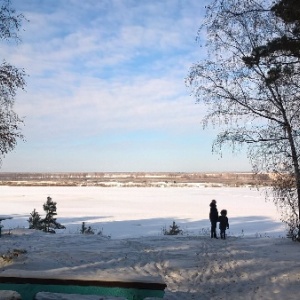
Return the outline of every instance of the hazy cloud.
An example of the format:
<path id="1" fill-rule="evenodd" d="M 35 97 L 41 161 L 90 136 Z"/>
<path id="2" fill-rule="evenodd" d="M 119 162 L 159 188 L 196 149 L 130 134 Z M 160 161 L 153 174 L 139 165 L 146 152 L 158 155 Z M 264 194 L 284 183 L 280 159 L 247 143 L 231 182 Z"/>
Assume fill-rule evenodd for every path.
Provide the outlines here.
<path id="1" fill-rule="evenodd" d="M 114 147 L 122 147 L 124 135 L 130 136 L 127 146 L 128 152 L 131 144 L 134 150 L 144 134 L 149 137 L 148 156 L 149 161 L 159 161 L 159 153 L 152 150 L 158 147 L 178 150 L 178 157 L 182 151 L 191 151 L 190 144 L 200 144 L 201 118 L 205 111 L 203 107 L 195 104 L 195 100 L 190 96 L 184 82 L 191 64 L 201 57 L 201 51 L 195 41 L 197 30 L 203 17 L 205 2 L 194 0 L 158 0 L 148 1 L 126 0 L 79 1 L 75 0 L 50 1 L 45 0 L 13 0 L 13 6 L 30 20 L 24 23 L 25 32 L 20 32 L 23 43 L 17 46 L 13 44 L 3 44 L 0 49 L 0 56 L 25 69 L 28 75 L 26 92 L 19 92 L 16 104 L 16 109 L 20 116 L 24 116 L 26 125 L 24 132 L 27 138 L 26 145 L 18 146 L 23 152 L 18 155 L 34 155 L 38 144 L 39 152 L 43 144 L 58 153 L 62 142 L 69 151 L 76 141 L 78 145 L 85 145 L 77 155 L 82 155 L 82 151 L 91 152 L 90 159 L 96 161 L 101 154 L 108 161 L 122 159 L 116 156 L 112 159 L 108 156 L 119 151 Z M 90 147 L 100 142 L 105 143 L 110 150 L 95 153 Z M 45 158 L 45 162 L 39 168 L 48 169 L 49 160 Z M 168 141 L 164 138 L 151 139 L 159 134 L 170 137 Z M 62 150 L 60 159 L 68 161 L 68 157 Z M 24 161 L 22 167 L 26 169 L 30 168 Z M 128 161 L 128 169 L 135 163 Z M 4 167 L 9 169 L 10 159 Z M 182 148 L 183 143 L 189 145 L 186 149 Z M 182 167 L 184 162 L 177 162 Z M 10 165 L 15 169 L 15 164 Z M 114 143 L 109 137 L 113 137 Z"/>

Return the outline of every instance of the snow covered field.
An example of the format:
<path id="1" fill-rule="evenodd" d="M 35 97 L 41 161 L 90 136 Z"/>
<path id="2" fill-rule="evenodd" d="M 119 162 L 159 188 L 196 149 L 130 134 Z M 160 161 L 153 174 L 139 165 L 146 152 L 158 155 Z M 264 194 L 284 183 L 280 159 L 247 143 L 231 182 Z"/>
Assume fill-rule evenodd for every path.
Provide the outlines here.
<path id="1" fill-rule="evenodd" d="M 264 195 L 257 191 L 246 188 L 106 188 L 84 187 L 0 187 L 1 199 L 1 215 L 12 215 L 14 219 L 3 221 L 4 233 L 0 240 L 0 277 L 7 276 L 96 280 L 105 280 L 155 282 L 163 282 L 167 285 L 164 300 L 253 299 L 299 299 L 300 268 L 298 243 L 285 238 L 284 228 L 273 204 L 264 200 Z M 29 213 L 35 208 L 42 214 L 42 206 L 48 195 L 58 204 L 58 220 L 68 228 L 58 234 L 48 234 L 38 231 L 23 229 L 27 224 Z M 227 208 L 230 228 L 227 240 L 213 239 L 203 232 L 209 228 L 208 213 L 210 200 L 216 198 L 219 210 Z M 160 229 L 164 226 L 169 226 L 174 219 L 187 234 L 182 236 L 163 236 Z M 103 233 L 112 237 L 78 234 L 82 221 L 98 230 L 103 229 Z M 16 250 L 20 255 L 10 255 Z M 5 234 L 10 227 L 11 235 Z"/>
<path id="2" fill-rule="evenodd" d="M 245 187 L 233 188 L 226 187 L 220 188 L 209 187 L 169 188 L 112 188 L 90 187 L 12 187 L 0 186 L 1 204 L 0 215 L 11 215 L 14 219 L 3 221 L 4 228 L 28 228 L 28 218 L 34 207 L 43 216 L 43 205 L 49 195 L 57 204 L 57 221 L 66 226 L 66 230 L 59 231 L 65 233 L 74 233 L 79 232 L 82 221 L 97 231 L 103 230 L 104 234 L 109 235 L 113 238 L 120 238 L 161 235 L 163 226 L 170 226 L 174 220 L 187 235 L 198 235 L 209 227 L 208 215 L 209 211 L 209 204 L 212 199 L 216 199 L 219 211 L 224 208 L 228 210 L 230 225 L 229 235 L 240 235 L 255 236 L 255 234 L 277 236 L 285 236 L 284 227 L 279 219 L 279 215 L 272 202 L 265 201 L 263 192 Z"/>

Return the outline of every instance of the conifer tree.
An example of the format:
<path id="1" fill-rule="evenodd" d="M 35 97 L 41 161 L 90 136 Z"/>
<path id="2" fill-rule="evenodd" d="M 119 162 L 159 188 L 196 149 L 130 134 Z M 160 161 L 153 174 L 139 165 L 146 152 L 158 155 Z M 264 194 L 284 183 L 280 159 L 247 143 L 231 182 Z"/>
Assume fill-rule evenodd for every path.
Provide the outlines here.
<path id="1" fill-rule="evenodd" d="M 28 218 L 29 225 L 29 229 L 35 229 L 40 230 L 41 228 L 41 218 L 39 214 L 36 210 L 35 208 L 30 215 L 29 220 Z"/>
<path id="2" fill-rule="evenodd" d="M 163 229 L 163 234 L 166 235 L 176 235 L 183 234 L 183 232 L 175 222 L 174 220 L 173 223 L 173 224 L 169 226 L 169 230 L 165 229 Z"/>
<path id="3" fill-rule="evenodd" d="M 45 218 L 41 220 L 41 222 L 42 230 L 46 232 L 55 233 L 55 230 L 53 229 L 65 229 L 65 226 L 57 222 L 55 216 L 57 215 L 56 208 L 56 202 L 53 201 L 51 197 L 47 197 L 47 199 L 46 203 L 43 204 L 43 208 L 46 213 L 46 214 Z"/>

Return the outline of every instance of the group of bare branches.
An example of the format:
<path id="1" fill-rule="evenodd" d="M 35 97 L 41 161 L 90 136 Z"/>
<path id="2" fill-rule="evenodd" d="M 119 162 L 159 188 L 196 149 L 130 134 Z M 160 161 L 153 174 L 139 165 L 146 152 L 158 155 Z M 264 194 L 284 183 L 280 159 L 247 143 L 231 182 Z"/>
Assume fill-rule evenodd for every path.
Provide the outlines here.
<path id="1" fill-rule="evenodd" d="M 14 105 L 16 94 L 19 89 L 24 89 L 25 85 L 25 70 L 16 67 L 8 62 L 3 57 L 0 66 L 0 164 L 4 155 L 15 148 L 18 139 L 24 139 L 20 129 L 23 122 L 14 110 Z M 20 41 L 18 33 L 25 18 L 22 14 L 17 14 L 15 10 L 11 6 L 10 0 L 2 0 L 0 3 L 0 39 L 3 41 L 13 41 L 17 43 Z"/>
<path id="2" fill-rule="evenodd" d="M 268 172 L 274 174 L 273 189 L 272 197 L 277 207 L 281 209 L 282 219 L 288 226 L 291 234 L 294 238 L 298 238 L 300 230 L 300 169 L 299 165 L 300 145 L 300 14 L 300 0 L 214 0 L 206 9 L 206 17 L 199 30 L 197 38 L 207 50 L 207 56 L 192 66 L 187 81 L 197 101 L 207 104 L 208 112 L 203 121 L 205 127 L 211 124 L 220 126 L 221 130 L 214 143 L 213 149 L 218 152 L 224 144 L 229 144 L 235 149 L 239 149 L 243 145 L 247 145 L 249 159 L 255 172 Z"/>

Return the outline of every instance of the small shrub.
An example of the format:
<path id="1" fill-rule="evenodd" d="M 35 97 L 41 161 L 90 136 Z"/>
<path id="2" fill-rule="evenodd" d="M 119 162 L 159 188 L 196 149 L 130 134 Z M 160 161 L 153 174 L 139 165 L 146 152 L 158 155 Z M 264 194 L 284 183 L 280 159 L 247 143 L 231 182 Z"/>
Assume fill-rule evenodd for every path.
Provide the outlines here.
<path id="1" fill-rule="evenodd" d="M 33 229 L 42 230 L 49 233 L 55 233 L 55 229 L 63 229 L 67 228 L 63 225 L 57 222 L 55 216 L 57 215 L 56 208 L 56 202 L 52 201 L 52 197 L 47 197 L 47 201 L 43 204 L 43 208 L 46 214 L 45 218 L 42 219 L 39 214 L 34 208 L 33 212 L 29 215 L 31 215 L 28 220 L 29 224 L 29 229 Z"/>
<path id="2" fill-rule="evenodd" d="M 103 228 L 96 234 L 98 235 L 105 238 L 110 239 L 111 237 L 111 235 L 108 235 L 104 234 L 103 229 Z"/>
<path id="3" fill-rule="evenodd" d="M 29 219 L 28 220 L 29 225 L 29 229 L 34 229 L 41 230 L 42 228 L 41 222 L 41 218 L 39 214 L 36 210 L 35 208 L 30 215 Z"/>
<path id="4" fill-rule="evenodd" d="M 183 234 L 183 232 L 175 222 L 174 220 L 172 226 L 171 224 L 168 231 L 166 228 L 163 228 L 163 234 L 166 235 L 176 235 Z"/>
<path id="5" fill-rule="evenodd" d="M 86 227 L 85 224 L 85 222 L 82 222 L 82 224 L 80 232 L 82 234 L 93 234 L 95 233 L 93 229 L 92 230 L 91 226 Z"/>
<path id="6" fill-rule="evenodd" d="M 0 256 L 3 260 L 3 261 L 7 262 L 11 262 L 14 258 L 16 258 L 21 255 L 27 253 L 27 250 L 23 249 L 15 249 L 11 250 L 13 251 L 9 250 L 5 253 L 0 255 Z"/>
<path id="7" fill-rule="evenodd" d="M 293 240 L 291 241 L 296 241 L 300 242 L 300 238 L 298 234 L 298 229 L 294 228 L 292 228 L 291 225 L 288 231 L 286 236 L 288 237 L 286 238 L 290 238 Z"/>

